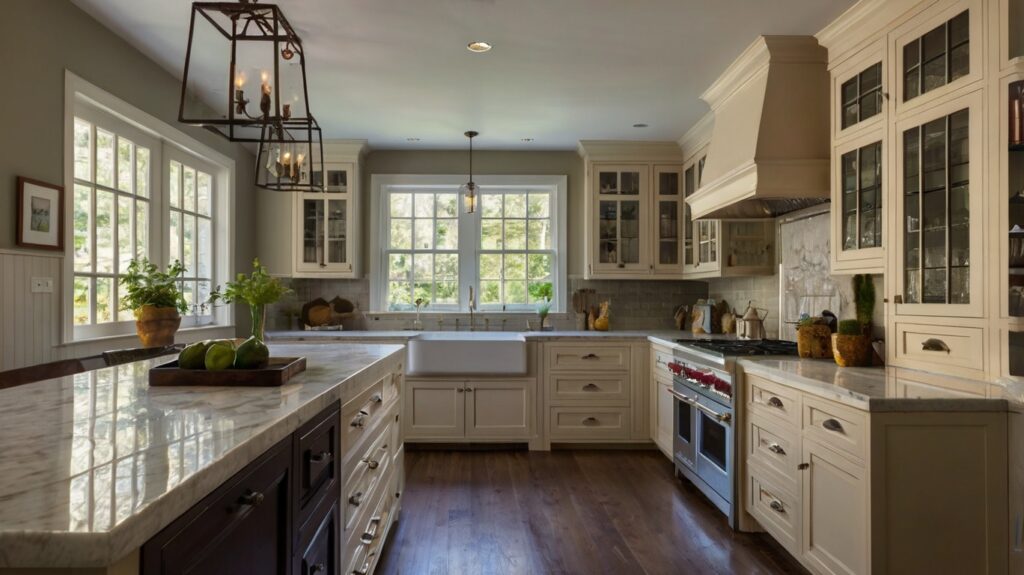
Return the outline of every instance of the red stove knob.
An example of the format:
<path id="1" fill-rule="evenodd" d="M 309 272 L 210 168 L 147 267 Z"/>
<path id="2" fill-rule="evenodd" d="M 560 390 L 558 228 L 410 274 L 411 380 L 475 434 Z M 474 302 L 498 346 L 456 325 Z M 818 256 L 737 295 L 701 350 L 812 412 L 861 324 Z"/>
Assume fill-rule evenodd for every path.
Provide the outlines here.
<path id="1" fill-rule="evenodd" d="M 674 362 L 667 363 L 667 368 L 675 375 L 680 375 L 684 369 L 682 365 L 678 363 Z"/>

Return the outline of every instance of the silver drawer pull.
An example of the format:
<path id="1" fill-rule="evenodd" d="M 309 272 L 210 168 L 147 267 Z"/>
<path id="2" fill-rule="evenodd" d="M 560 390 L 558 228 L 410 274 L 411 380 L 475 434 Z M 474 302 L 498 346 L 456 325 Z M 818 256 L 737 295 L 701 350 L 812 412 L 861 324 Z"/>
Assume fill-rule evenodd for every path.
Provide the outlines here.
<path id="1" fill-rule="evenodd" d="M 361 504 L 364 494 L 360 491 L 350 496 L 348 500 L 350 504 L 357 507 Z"/>
<path id="2" fill-rule="evenodd" d="M 786 453 L 784 449 L 777 443 L 772 443 L 768 445 L 767 449 L 772 452 L 779 455 L 785 455 Z"/>
<path id="3" fill-rule="evenodd" d="M 332 456 L 332 453 L 328 451 L 321 451 L 320 453 L 316 454 L 310 456 L 310 461 L 315 463 L 319 463 L 330 460 Z"/>
<path id="4" fill-rule="evenodd" d="M 581 360 L 592 360 L 599 359 L 599 356 L 593 353 L 589 353 L 581 357 Z"/>
<path id="5" fill-rule="evenodd" d="M 261 505 L 265 500 L 265 495 L 258 491 L 254 491 L 250 490 L 239 498 L 239 502 L 243 505 L 251 506 L 255 507 Z"/>
<path id="6" fill-rule="evenodd" d="M 594 425 L 598 425 L 599 423 L 598 419 L 594 417 L 588 417 L 581 421 L 583 425 L 593 426 Z"/>
<path id="7" fill-rule="evenodd" d="M 375 394 L 371 397 L 371 403 L 378 404 L 382 403 L 383 402 L 383 398 L 382 394 L 379 393 Z"/>
<path id="8" fill-rule="evenodd" d="M 929 351 L 944 352 L 948 354 L 952 351 L 945 342 L 936 338 L 930 338 L 922 341 L 922 351 Z"/>
<path id="9" fill-rule="evenodd" d="M 842 425 L 838 420 L 831 418 L 822 421 L 822 427 L 827 430 L 840 433 L 844 433 L 845 431 Z"/>
<path id="10" fill-rule="evenodd" d="M 784 405 L 781 399 L 777 397 L 773 396 L 768 399 L 767 404 L 769 406 L 782 409 Z"/>
<path id="11" fill-rule="evenodd" d="M 378 468 L 380 464 L 380 462 L 369 458 L 365 458 L 360 461 L 366 464 L 370 470 L 374 470 Z"/>
<path id="12" fill-rule="evenodd" d="M 378 528 L 382 518 L 381 516 L 376 516 L 371 519 L 367 528 L 361 536 L 360 538 L 360 542 L 365 545 L 370 545 L 377 537 Z"/>
<path id="13" fill-rule="evenodd" d="M 778 513 L 782 514 L 786 513 L 784 504 L 780 500 L 774 499 L 769 503 L 769 507 L 774 511 Z"/>
<path id="14" fill-rule="evenodd" d="M 363 428 L 365 425 L 365 416 L 361 411 L 359 415 L 358 415 L 351 421 L 350 426 L 354 428 Z"/>
<path id="15" fill-rule="evenodd" d="M 371 551 L 367 556 L 367 558 L 362 567 L 352 571 L 352 575 L 368 575 L 370 571 L 370 567 L 376 554 L 376 551 Z"/>
<path id="16" fill-rule="evenodd" d="M 583 388 L 584 391 L 596 391 L 601 390 L 599 386 L 593 383 L 587 383 Z"/>

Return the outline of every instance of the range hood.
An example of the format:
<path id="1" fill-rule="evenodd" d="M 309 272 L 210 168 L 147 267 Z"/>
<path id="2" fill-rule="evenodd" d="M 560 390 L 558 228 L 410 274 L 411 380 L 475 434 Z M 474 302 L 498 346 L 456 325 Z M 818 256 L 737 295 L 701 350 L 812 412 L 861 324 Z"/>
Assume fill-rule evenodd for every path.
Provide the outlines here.
<path id="1" fill-rule="evenodd" d="M 829 125 L 829 74 L 827 68 L 827 51 L 811 36 L 761 36 L 753 43 L 701 97 L 712 107 L 714 126 L 700 189 L 687 199 L 695 219 L 727 219 L 772 218 L 782 214 L 829 201 L 830 136 Z"/>

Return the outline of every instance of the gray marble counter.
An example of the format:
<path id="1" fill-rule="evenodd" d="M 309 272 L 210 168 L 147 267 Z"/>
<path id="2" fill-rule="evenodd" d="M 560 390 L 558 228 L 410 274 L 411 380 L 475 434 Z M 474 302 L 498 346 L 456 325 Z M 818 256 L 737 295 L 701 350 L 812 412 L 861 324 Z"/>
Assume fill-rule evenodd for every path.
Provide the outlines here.
<path id="1" fill-rule="evenodd" d="M 139 546 L 262 453 L 335 401 L 343 400 L 371 377 L 383 376 L 389 359 L 403 351 L 395 345 L 271 345 L 272 356 L 306 356 L 308 369 L 280 388 L 148 387 L 147 369 L 170 359 L 166 357 L 0 390 L 0 567 L 86 567 L 110 565 Z"/>
<path id="2" fill-rule="evenodd" d="M 909 398 L 901 395 L 895 386 L 888 383 L 898 377 L 893 368 L 842 368 L 829 360 L 762 358 L 744 358 L 737 362 L 744 373 L 751 374 L 865 411 L 1006 411 L 1010 406 L 1010 392 L 1003 397 L 991 396 L 988 383 L 976 382 L 988 397 L 969 398 L 951 391 L 947 397 Z M 941 393 L 941 389 L 935 388 L 932 393 Z"/>
<path id="3" fill-rule="evenodd" d="M 520 332 L 528 341 L 591 340 L 649 340 L 661 345 L 674 346 L 677 339 L 735 339 L 735 335 L 716 334 L 695 336 L 690 331 L 664 330 L 649 330 L 645 331 L 629 330 L 620 331 L 578 331 Z M 407 330 L 401 331 L 369 331 L 286 331 L 268 332 L 267 336 L 269 341 L 286 342 L 372 341 L 376 340 L 399 341 L 407 341 L 420 334 L 433 332 Z M 481 332 L 466 332 L 460 332 L 468 337 Z M 455 333 L 449 331 L 439 333 Z"/>

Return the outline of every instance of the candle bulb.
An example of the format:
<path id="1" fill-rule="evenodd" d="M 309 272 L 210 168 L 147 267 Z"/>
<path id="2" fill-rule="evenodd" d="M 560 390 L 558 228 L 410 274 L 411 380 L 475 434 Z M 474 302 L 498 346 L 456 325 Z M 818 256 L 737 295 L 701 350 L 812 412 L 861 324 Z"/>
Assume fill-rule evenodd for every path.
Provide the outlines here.
<path id="1" fill-rule="evenodd" d="M 270 97 L 271 91 L 271 85 L 267 82 L 268 76 L 266 72 L 261 72 L 261 93 L 260 108 L 262 116 L 268 116 L 270 111 L 271 105 Z"/>

